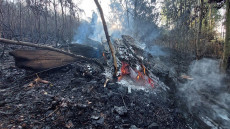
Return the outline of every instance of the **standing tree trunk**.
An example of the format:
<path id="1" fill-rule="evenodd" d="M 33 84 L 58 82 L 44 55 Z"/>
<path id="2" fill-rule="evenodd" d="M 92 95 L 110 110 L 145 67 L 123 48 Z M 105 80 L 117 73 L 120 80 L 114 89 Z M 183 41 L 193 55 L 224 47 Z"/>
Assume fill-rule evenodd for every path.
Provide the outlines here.
<path id="1" fill-rule="evenodd" d="M 135 0 L 134 7 L 134 36 L 136 37 L 138 32 L 137 31 L 137 14 L 138 16 L 137 11 L 137 6 L 138 0 Z"/>
<path id="2" fill-rule="evenodd" d="M 63 5 L 64 1 L 63 0 L 59 0 L 59 1 L 61 5 L 61 10 L 62 14 L 61 12 L 62 16 L 62 22 L 61 33 L 60 31 L 61 35 L 60 33 L 62 40 L 64 40 L 64 35 L 63 37 L 64 31 L 64 22 L 65 24 L 64 17 L 64 9 Z"/>
<path id="3" fill-rule="evenodd" d="M 2 1 L 0 0 L 0 21 L 3 22 L 4 22 L 3 19 L 2 4 Z M 0 53 L 0 57 L 1 59 L 4 55 L 5 51 L 5 46 L 4 44 L 2 53 Z M 0 23 L 0 38 L 2 38 L 2 32 L 3 34 L 2 27 L 2 23 Z"/>
<path id="4" fill-rule="evenodd" d="M 128 1 L 127 0 L 125 1 L 126 5 L 126 10 L 127 16 L 128 28 L 129 26 L 129 14 L 128 10 L 129 12 L 128 7 Z"/>
<path id="5" fill-rule="evenodd" d="M 48 28 L 47 30 L 48 24 L 48 16 L 47 18 L 48 14 L 48 1 L 45 1 L 45 43 L 48 39 L 48 30 L 47 32 Z"/>
<path id="6" fill-rule="evenodd" d="M 229 65 L 230 61 L 229 63 L 230 55 L 230 2 L 229 4 L 230 0 L 226 0 L 226 26 L 225 24 L 226 28 L 226 33 L 225 40 L 224 49 L 223 58 L 223 62 L 222 67 L 224 72 L 226 72 L 228 67 L 229 67 Z"/>
<path id="7" fill-rule="evenodd" d="M 2 1 L 0 0 L 0 21 L 3 22 L 4 22 L 3 18 L 4 19 L 3 17 L 2 6 Z M 0 38 L 2 38 L 3 32 L 2 27 L 2 23 L 0 23 Z"/>
<path id="8" fill-rule="evenodd" d="M 20 1 L 19 5 L 20 3 L 19 7 L 20 11 L 19 12 L 20 22 L 19 20 L 20 24 L 19 22 L 20 26 L 19 24 L 20 28 L 19 26 L 20 30 L 20 40 L 22 40 L 22 1 L 20 0 L 19 3 Z"/>
<path id="9" fill-rule="evenodd" d="M 201 53 L 200 46 L 200 39 L 202 26 L 203 14 L 204 0 L 199 1 L 202 2 L 200 4 L 200 8 L 199 23 L 197 36 L 196 47 L 196 57 L 198 61 L 201 57 L 201 55 L 200 51 Z"/>
<path id="10" fill-rule="evenodd" d="M 56 40 L 57 40 L 56 43 L 56 48 L 57 46 L 58 42 L 57 38 L 58 40 L 59 39 L 58 36 L 57 23 L 57 17 L 56 4 L 56 0 L 53 1 L 54 11 L 54 13 L 55 17 L 54 15 L 55 19 L 55 36 Z"/>
<path id="11" fill-rule="evenodd" d="M 210 3 L 209 8 L 209 29 L 210 33 L 212 29 L 212 6 L 213 8 L 212 3 Z"/>
<path id="12" fill-rule="evenodd" d="M 98 1 L 99 0 L 94 0 L 96 5 L 97 5 L 98 9 L 100 13 L 101 18 L 103 25 L 104 30 L 108 44 L 110 48 L 112 54 L 114 66 L 114 75 L 112 76 L 116 77 L 117 71 L 118 71 L 116 58 L 114 49 L 113 48 L 110 38 L 108 31 L 108 30 L 104 17 L 103 11 Z"/>

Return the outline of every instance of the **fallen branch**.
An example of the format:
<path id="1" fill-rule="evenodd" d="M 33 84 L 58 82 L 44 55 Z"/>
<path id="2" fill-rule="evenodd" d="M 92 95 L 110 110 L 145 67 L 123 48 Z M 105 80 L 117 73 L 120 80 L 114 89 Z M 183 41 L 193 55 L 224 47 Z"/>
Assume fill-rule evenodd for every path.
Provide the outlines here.
<path id="1" fill-rule="evenodd" d="M 104 30 L 108 44 L 110 48 L 113 59 L 114 67 L 114 77 L 116 77 L 117 71 L 118 71 L 116 58 L 114 49 L 112 45 L 108 31 L 108 30 L 104 17 L 103 11 L 98 1 L 99 0 L 94 0 L 94 1 L 97 6 L 100 13 L 101 18 L 103 25 Z"/>
<path id="2" fill-rule="evenodd" d="M 51 116 L 60 109 L 60 107 L 56 107 L 56 109 L 47 116 L 46 116 L 39 121 L 43 121 L 47 118 Z"/>
<path id="3" fill-rule="evenodd" d="M 76 59 L 77 60 L 81 59 L 90 62 L 97 64 L 99 66 L 100 66 L 101 69 L 104 70 L 104 68 L 102 64 L 97 61 L 97 60 L 85 57 L 80 55 L 76 55 L 72 53 L 64 51 L 60 49 L 52 47 L 53 46 L 49 46 L 38 44 L 31 43 L 29 42 L 17 41 L 1 38 L 0 39 L 0 43 L 15 45 L 19 45 L 32 47 L 45 49 L 48 50 L 53 51 L 67 55 L 72 57 Z"/>
<path id="4" fill-rule="evenodd" d="M 35 80 L 31 82 L 28 86 L 29 87 L 35 87 L 33 86 L 40 84 L 38 83 L 51 84 L 49 81 L 43 80 L 37 75 L 39 74 L 36 74 L 37 78 L 35 79 L 33 79 Z"/>

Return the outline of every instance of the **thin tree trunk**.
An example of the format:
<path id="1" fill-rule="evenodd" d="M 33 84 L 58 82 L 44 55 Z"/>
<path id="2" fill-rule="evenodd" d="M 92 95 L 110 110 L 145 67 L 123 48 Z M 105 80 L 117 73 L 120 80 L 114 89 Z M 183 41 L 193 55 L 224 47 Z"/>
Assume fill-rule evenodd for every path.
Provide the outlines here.
<path id="1" fill-rule="evenodd" d="M 3 18 L 2 5 L 2 1 L 0 0 L 0 21 L 4 22 Z M 2 25 L 0 23 L 0 38 L 1 38 L 3 34 L 2 29 Z"/>
<path id="2" fill-rule="evenodd" d="M 61 36 L 63 41 L 64 39 L 63 35 L 64 31 L 64 22 L 65 24 L 64 17 L 64 13 L 63 0 L 60 0 L 61 7 L 62 17 L 62 25 Z"/>
<path id="3" fill-rule="evenodd" d="M 200 46 L 200 39 L 202 26 L 203 14 L 203 8 L 204 0 L 199 1 L 202 2 L 200 4 L 200 8 L 199 23 L 197 36 L 196 47 L 196 57 L 198 61 L 201 57 L 201 55 L 200 51 L 201 53 Z"/>
<path id="4" fill-rule="evenodd" d="M 228 67 L 229 67 L 229 65 L 230 61 L 229 63 L 230 55 L 230 2 L 229 4 L 230 0 L 227 0 L 226 3 L 226 31 L 225 42 L 224 46 L 223 61 L 222 68 L 224 72 L 226 72 Z"/>
<path id="5" fill-rule="evenodd" d="M 128 1 L 127 0 L 125 1 L 126 3 L 126 10 L 127 16 L 128 28 L 129 26 L 129 14 L 128 10 L 129 12 L 128 7 Z"/>
<path id="6" fill-rule="evenodd" d="M 41 21 L 40 10 L 38 13 L 38 32 L 39 34 L 37 42 L 39 42 L 39 41 L 41 38 Z"/>
<path id="7" fill-rule="evenodd" d="M 211 32 L 212 28 L 212 3 L 210 3 L 209 8 L 209 29 Z"/>
<path id="8" fill-rule="evenodd" d="M 137 11 L 137 4 L 138 0 L 135 0 L 134 7 L 134 35 L 137 36 L 137 14 L 138 16 Z"/>
<path id="9" fill-rule="evenodd" d="M 54 8 L 55 22 L 55 32 L 56 40 L 59 39 L 58 36 L 57 23 L 57 17 L 56 4 L 56 0 L 54 0 L 53 3 Z M 58 40 L 56 43 L 56 48 L 58 44 Z"/>
<path id="10" fill-rule="evenodd" d="M 45 41 L 47 41 L 48 37 L 48 33 L 47 29 L 48 25 L 48 16 L 47 18 L 48 12 L 48 1 L 44 1 L 46 2 L 45 5 Z"/>
<path id="11" fill-rule="evenodd" d="M 10 15 L 11 17 L 10 12 L 10 4 L 8 2 L 7 15 L 7 22 L 8 20 L 7 24 L 10 29 L 11 27 L 10 20 L 11 22 Z M 11 39 L 11 37 L 9 33 L 8 31 L 6 37 L 7 35 L 7 38 Z"/>
<path id="12" fill-rule="evenodd" d="M 20 0 L 20 4 L 19 7 L 20 5 L 19 9 L 20 9 L 19 13 L 20 17 L 19 15 L 20 18 L 20 22 L 19 20 L 20 24 L 19 22 L 20 26 L 20 40 L 22 40 L 22 1 Z"/>
<path id="13" fill-rule="evenodd" d="M 108 30 L 104 17 L 103 11 L 98 1 L 99 0 L 94 0 L 96 5 L 97 5 L 99 11 L 101 16 L 101 21 L 102 19 L 103 26 L 107 41 L 111 51 L 113 59 L 114 67 L 114 77 L 116 77 L 117 71 L 118 71 L 116 58 L 114 49 L 112 45 L 108 31 Z"/>

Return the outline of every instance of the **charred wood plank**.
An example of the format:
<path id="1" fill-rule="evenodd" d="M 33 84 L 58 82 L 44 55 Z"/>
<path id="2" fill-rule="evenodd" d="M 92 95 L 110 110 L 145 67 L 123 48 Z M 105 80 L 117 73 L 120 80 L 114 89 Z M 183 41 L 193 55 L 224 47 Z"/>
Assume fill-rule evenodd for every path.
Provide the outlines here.
<path id="1" fill-rule="evenodd" d="M 99 48 L 97 49 L 93 47 L 86 45 L 80 44 L 74 43 L 76 44 L 71 44 L 62 46 L 61 49 L 64 49 L 65 51 L 70 50 L 70 52 L 77 55 L 81 55 L 89 58 L 98 58 L 102 57 L 103 53 L 101 49 Z"/>
<path id="2" fill-rule="evenodd" d="M 77 60 L 77 59 L 71 56 L 61 53 L 53 51 L 47 50 L 16 50 L 12 52 L 9 53 L 15 58 L 15 63 L 17 67 L 22 68 L 36 70 L 43 70 L 53 68 L 60 66 L 64 66 L 73 62 Z"/>
<path id="3" fill-rule="evenodd" d="M 36 44 L 28 42 L 18 41 L 10 40 L 2 38 L 0 38 L 0 43 L 15 45 L 20 45 L 32 47 L 44 49 L 58 53 L 59 53 L 76 59 L 73 61 L 79 60 L 83 60 L 88 61 L 88 62 L 97 64 L 103 71 L 104 69 L 104 68 L 102 64 L 95 59 L 85 57 L 80 55 L 76 55 L 72 53 L 64 51 L 60 49 L 49 46 L 38 44 Z M 27 56 L 29 56 L 28 54 Z"/>

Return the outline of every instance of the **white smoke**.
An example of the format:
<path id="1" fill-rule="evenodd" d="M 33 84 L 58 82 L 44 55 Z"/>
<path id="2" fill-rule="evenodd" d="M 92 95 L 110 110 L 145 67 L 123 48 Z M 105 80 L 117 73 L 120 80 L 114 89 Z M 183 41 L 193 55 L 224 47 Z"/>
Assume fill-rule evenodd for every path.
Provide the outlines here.
<path id="1" fill-rule="evenodd" d="M 144 44 L 148 42 L 149 43 L 151 44 L 153 40 L 157 37 L 159 33 L 158 26 L 146 22 L 140 22 L 143 20 L 138 18 L 136 22 L 134 22 L 133 11 L 133 2 L 129 3 L 127 7 L 123 6 L 125 5 L 124 1 L 115 1 L 110 0 L 101 2 L 100 3 L 102 7 L 109 32 L 111 39 L 114 39 L 121 38 L 121 35 L 129 35 L 133 37 L 137 40 L 141 40 Z M 85 11 L 86 10 L 85 14 L 87 18 L 82 19 L 82 21 L 74 37 L 74 42 L 83 43 L 85 42 L 87 38 L 93 39 L 94 40 L 100 42 L 103 40 L 105 40 L 105 36 L 103 27 L 101 21 L 100 15 L 96 7 L 94 2 L 82 2 L 82 5 L 86 5 L 82 7 Z M 89 8 L 87 5 L 90 5 Z M 128 13 L 127 15 L 127 11 L 128 9 Z M 91 16 L 87 15 L 91 14 Z M 136 24 L 138 25 L 134 25 L 134 23 Z"/>
<path id="2" fill-rule="evenodd" d="M 230 126 L 230 95 L 228 91 L 228 87 L 227 84 L 223 83 L 223 78 L 224 80 L 225 75 L 220 73 L 219 66 L 219 62 L 215 60 L 207 59 L 201 59 L 203 60 L 196 61 L 191 64 L 189 73 L 188 73 L 193 79 L 184 84 L 179 87 L 179 93 L 181 97 L 186 103 L 191 114 L 197 115 L 205 122 L 213 128 L 229 128 Z"/>
<path id="3" fill-rule="evenodd" d="M 84 44 L 88 39 L 92 39 L 92 40 L 100 42 L 104 40 L 105 40 L 105 35 L 103 25 L 101 21 L 100 16 L 98 13 L 99 12 L 94 12 L 93 11 L 92 16 L 89 21 L 86 20 L 82 20 L 78 28 L 74 37 L 73 41 L 77 43 Z M 113 24 L 115 23 L 109 23 L 108 21 L 107 25 L 109 33 L 111 36 L 111 38 L 120 38 L 121 34 L 121 25 L 118 24 L 120 23 Z"/>

